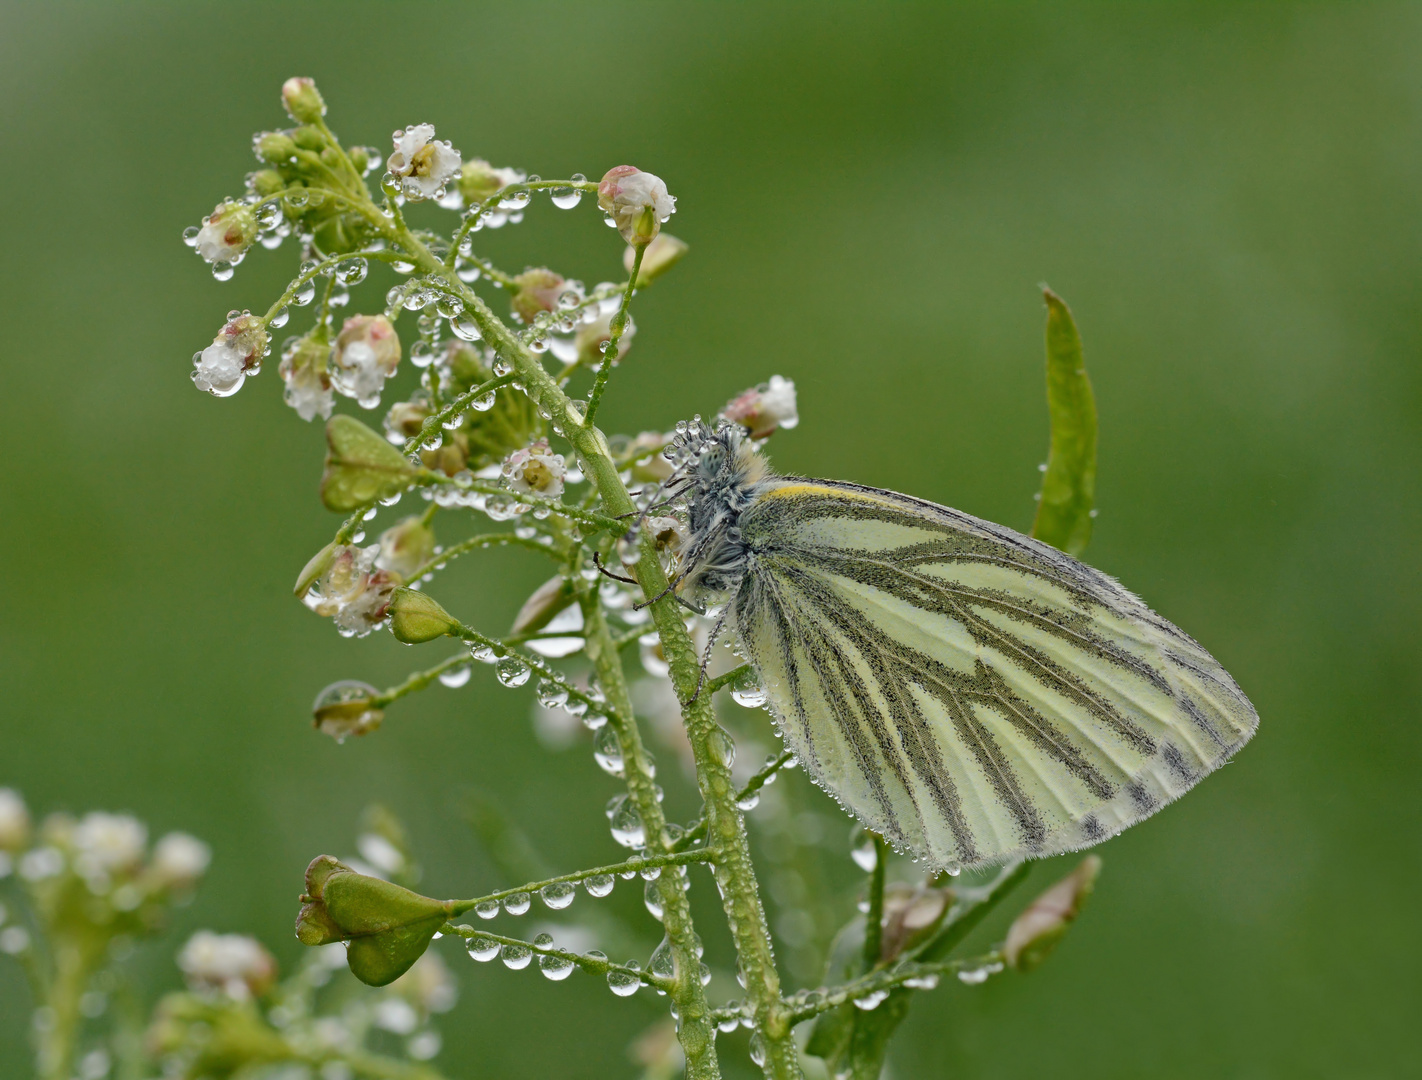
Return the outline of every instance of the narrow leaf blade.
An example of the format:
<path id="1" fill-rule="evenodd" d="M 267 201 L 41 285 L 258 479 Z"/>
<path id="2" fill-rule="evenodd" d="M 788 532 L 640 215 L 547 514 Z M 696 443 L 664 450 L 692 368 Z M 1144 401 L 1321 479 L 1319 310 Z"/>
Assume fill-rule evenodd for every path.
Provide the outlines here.
<path id="1" fill-rule="evenodd" d="M 1080 337 L 1068 305 L 1047 287 L 1042 288 L 1048 309 L 1046 332 L 1047 388 L 1051 433 L 1050 451 L 1031 535 L 1077 557 L 1084 552 L 1091 537 L 1097 462 L 1097 415 L 1093 392 L 1084 364 Z"/>

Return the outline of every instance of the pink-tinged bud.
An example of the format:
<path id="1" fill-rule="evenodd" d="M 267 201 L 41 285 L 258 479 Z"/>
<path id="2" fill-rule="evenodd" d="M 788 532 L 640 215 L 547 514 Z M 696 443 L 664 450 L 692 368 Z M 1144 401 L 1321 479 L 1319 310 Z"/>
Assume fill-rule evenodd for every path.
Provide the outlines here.
<path id="1" fill-rule="evenodd" d="M 1036 898 L 1017 918 L 1009 928 L 1004 949 L 1007 964 L 1020 971 L 1029 971 L 1036 967 L 1049 955 L 1076 917 L 1092 891 L 1102 864 L 1099 857 L 1090 854 L 1074 870 Z"/>
<path id="2" fill-rule="evenodd" d="M 306 77 L 291 77 L 283 84 L 281 93 L 284 107 L 293 120 L 301 124 L 313 124 L 326 114 L 326 106 L 312 78 Z"/>
<path id="3" fill-rule="evenodd" d="M 579 325 L 575 335 L 574 341 L 579 361 L 585 365 L 596 367 L 604 358 L 603 348 L 611 338 L 611 322 L 614 315 L 608 314 L 600 317 L 591 323 L 583 323 Z M 629 317 L 618 342 L 617 355 L 614 359 L 614 365 L 625 356 L 636 333 L 636 323 Z"/>
<path id="4" fill-rule="evenodd" d="M 636 288 L 644 288 L 678 262 L 688 252 L 688 246 L 684 241 L 661 231 L 645 248 L 636 284 Z M 628 246 L 624 254 L 624 265 L 628 275 L 632 273 L 635 263 L 637 246 Z"/>
<path id="5" fill-rule="evenodd" d="M 426 564 L 434 556 L 435 540 L 433 532 L 419 516 L 409 516 L 384 531 L 379 538 L 380 550 L 376 560 L 376 567 L 396 573 L 404 580 L 410 580 L 418 569 Z"/>
<path id="6" fill-rule="evenodd" d="M 791 429 L 798 424 L 795 384 L 791 381 L 775 374 L 769 381 L 743 393 L 727 404 L 720 415 L 745 427 L 752 439 L 764 439 L 780 428 Z"/>
<path id="7" fill-rule="evenodd" d="M 567 471 L 563 455 L 551 453 L 547 439 L 540 439 L 528 447 L 514 452 L 504 462 L 502 472 L 507 487 L 517 494 L 532 494 L 552 499 L 562 494 Z"/>
<path id="8" fill-rule="evenodd" d="M 598 190 L 599 206 L 627 243 L 640 246 L 650 243 L 660 231 L 661 226 L 675 211 L 675 198 L 669 195 L 665 184 L 659 177 L 625 164 L 609 170 L 601 180 Z"/>
<path id="9" fill-rule="evenodd" d="M 565 278 L 546 268 L 529 268 L 512 279 L 515 287 L 511 300 L 512 311 L 525 323 L 531 323 L 540 312 L 555 311 L 560 296 L 565 290 Z"/>
<path id="10" fill-rule="evenodd" d="M 302 598 L 309 608 L 324 617 L 331 617 L 343 636 L 366 636 L 386 619 L 391 595 L 400 582 L 397 575 L 374 567 L 380 545 L 371 545 L 363 549 L 344 544 L 332 548 L 323 572 L 307 589 Z"/>
<path id="11" fill-rule="evenodd" d="M 319 693 L 313 705 L 313 725 L 319 731 L 330 736 L 340 743 L 352 735 L 362 736 L 376 730 L 384 719 L 383 709 L 376 704 L 378 692 L 376 688 L 366 683 L 354 680 L 344 680 L 329 685 Z"/>
<path id="12" fill-rule="evenodd" d="M 239 391 L 247 376 L 259 372 L 261 361 L 269 350 L 269 337 L 262 319 L 245 311 L 239 313 L 234 311 L 211 345 L 193 356 L 194 369 L 191 375 L 196 387 L 219 397 L 229 396 Z"/>
<path id="13" fill-rule="evenodd" d="M 417 124 L 395 132 L 393 139 L 394 151 L 387 160 L 387 168 L 400 182 L 406 197 L 414 200 L 434 197 L 440 193 L 447 182 L 461 172 L 461 156 L 449 142 L 435 140 L 435 126 L 428 124 Z"/>
<path id="14" fill-rule="evenodd" d="M 639 434 L 630 444 L 628 448 L 629 455 L 641 458 L 631 466 L 632 479 L 640 483 L 657 483 L 668 479 L 671 475 L 674 467 L 662 451 L 671 443 L 671 437 L 659 432 L 646 431 Z"/>
<path id="15" fill-rule="evenodd" d="M 23 849 L 28 845 L 31 833 L 31 819 L 24 800 L 17 791 L 9 788 L 0 788 L 0 852 L 14 853 Z"/>
<path id="16" fill-rule="evenodd" d="M 458 188 L 465 202 L 471 204 L 482 203 L 508 186 L 524 182 L 526 175 L 521 171 L 511 168 L 494 168 L 486 160 L 476 158 L 464 164 L 461 169 Z"/>
<path id="17" fill-rule="evenodd" d="M 260 997 L 275 983 L 277 972 L 276 960 L 255 938 L 236 934 L 218 934 L 204 930 L 194 934 L 179 953 L 177 963 L 191 989 L 195 991 L 220 991 L 238 1002 Z"/>
<path id="18" fill-rule="evenodd" d="M 324 339 L 308 335 L 293 341 L 284 350 L 278 371 L 285 384 L 283 400 L 298 413 L 301 419 L 311 421 L 317 416 L 329 420 L 333 407 L 332 382 L 328 368 L 330 346 Z"/>
<path id="19" fill-rule="evenodd" d="M 259 227 L 254 211 L 245 204 L 227 200 L 217 206 L 211 215 L 203 219 L 203 223 L 194 236 L 190 234 L 190 242 L 200 257 L 211 264 L 224 263 L 236 265 L 257 238 Z"/>
<path id="20" fill-rule="evenodd" d="M 363 408 L 377 407 L 386 379 L 395 374 L 401 358 L 400 340 L 391 322 L 383 315 L 356 315 L 346 319 L 330 354 L 330 375 L 333 388 L 345 396 L 356 399 Z"/>

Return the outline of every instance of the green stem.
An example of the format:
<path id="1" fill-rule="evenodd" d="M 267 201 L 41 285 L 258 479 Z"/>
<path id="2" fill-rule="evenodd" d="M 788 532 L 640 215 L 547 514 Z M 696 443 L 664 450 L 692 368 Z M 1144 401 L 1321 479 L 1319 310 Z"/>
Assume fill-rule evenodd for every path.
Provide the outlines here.
<path id="1" fill-rule="evenodd" d="M 888 847 L 880 835 L 870 833 L 875 851 L 875 863 L 870 875 L 868 899 L 869 910 L 866 914 L 864 946 L 864 970 L 871 971 L 881 964 L 885 877 Z"/>
<path id="2" fill-rule="evenodd" d="M 95 954 L 95 949 L 82 942 L 61 937 L 53 946 L 53 975 L 45 1002 L 51 1022 L 47 1030 L 41 1032 L 39 1048 L 38 1073 L 40 1080 L 70 1080 L 77 1039 L 82 1021 L 80 1002 L 102 950 Z"/>
<path id="3" fill-rule="evenodd" d="M 620 874 L 660 867 L 691 864 L 710 860 L 714 853 L 704 849 L 689 853 L 649 854 L 645 856 L 638 856 L 620 863 L 586 869 L 529 883 L 468 900 L 456 901 L 451 913 L 455 915 L 462 914 L 485 902 L 497 902 L 519 893 L 536 893 L 546 886 L 555 884 L 568 883 L 576 884 L 595 876 Z"/>
<path id="4" fill-rule="evenodd" d="M 418 581 L 427 574 L 443 568 L 447 562 L 473 550 L 505 546 L 522 546 L 556 558 L 560 558 L 560 553 L 534 538 L 523 538 L 511 533 L 494 533 L 477 535 L 452 545 L 432 558 L 409 575 L 408 581 Z"/>
<path id="5" fill-rule="evenodd" d="M 593 974 L 605 975 L 610 972 L 625 974 L 671 994 L 675 989 L 675 980 L 658 976 L 644 970 L 632 968 L 609 961 L 604 958 L 539 944 L 521 939 L 504 936 L 466 925 L 446 925 L 443 932 L 469 939 L 486 938 L 500 944 L 521 946 L 540 956 L 552 956 L 568 960 Z"/>
<path id="6" fill-rule="evenodd" d="M 584 426 L 591 429 L 600 403 L 618 355 L 618 346 L 628 320 L 628 312 L 646 248 L 645 243 L 635 247 L 634 264 L 624 291 L 620 307 L 610 324 L 609 338 L 603 349 L 603 359 L 597 371 L 593 388 L 588 401 Z"/>
<path id="7" fill-rule="evenodd" d="M 806 994 L 798 994 L 786 1003 L 795 1024 L 836 1008 L 848 1002 L 865 998 L 875 993 L 892 990 L 910 981 L 995 966 L 1004 962 L 1003 954 L 997 949 L 980 956 L 929 963 L 900 963 L 889 969 L 881 969 L 826 991 L 818 992 L 823 996 L 810 1000 Z"/>

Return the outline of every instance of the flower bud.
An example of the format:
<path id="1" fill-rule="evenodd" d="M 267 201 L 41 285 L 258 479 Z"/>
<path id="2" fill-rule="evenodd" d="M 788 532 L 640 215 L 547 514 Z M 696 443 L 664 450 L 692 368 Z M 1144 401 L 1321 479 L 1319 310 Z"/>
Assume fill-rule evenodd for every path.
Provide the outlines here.
<path id="1" fill-rule="evenodd" d="M 26 805 L 18 792 L 9 788 L 0 788 L 0 851 L 13 853 L 24 849 L 28 844 L 31 833 L 31 821 Z"/>
<path id="2" fill-rule="evenodd" d="M 340 743 L 352 735 L 361 736 L 376 730 L 384 719 L 383 710 L 375 703 L 379 692 L 374 686 L 355 680 L 344 680 L 329 685 L 319 693 L 313 705 L 313 726 L 322 733 L 330 736 Z"/>
<path id="3" fill-rule="evenodd" d="M 362 407 L 373 408 L 377 405 L 386 379 L 395 373 L 401 358 L 400 340 L 391 322 L 383 315 L 356 315 L 346 319 L 331 351 L 330 360 L 330 373 L 333 388 L 343 395 L 356 399 Z"/>
<path id="4" fill-rule="evenodd" d="M 298 148 L 316 153 L 322 153 L 328 146 L 327 136 L 317 127 L 313 125 L 303 125 L 290 130 L 289 134 L 294 143 Z"/>
<path id="5" fill-rule="evenodd" d="M 219 991 L 238 1002 L 261 996 L 275 984 L 277 969 L 276 960 L 255 938 L 238 934 L 218 934 L 202 929 L 191 936 L 177 957 L 177 963 L 191 989 L 195 991 Z"/>
<path id="6" fill-rule="evenodd" d="M 461 156 L 448 141 L 441 142 L 434 139 L 435 127 L 429 124 L 417 124 L 396 132 L 393 139 L 394 151 L 387 160 L 387 167 L 392 175 L 400 179 L 406 198 L 423 199 L 435 196 L 449 180 L 461 171 Z"/>
<path id="7" fill-rule="evenodd" d="M 283 190 L 286 185 L 280 173 L 272 169 L 263 169 L 250 174 L 249 178 L 250 188 L 253 193 L 264 198 L 275 194 Z"/>
<path id="8" fill-rule="evenodd" d="M 180 890 L 188 889 L 195 885 L 205 872 L 211 860 L 211 851 L 207 844 L 188 834 L 175 831 L 162 837 L 155 846 L 149 870 L 159 886 Z"/>
<path id="9" fill-rule="evenodd" d="M 288 164 L 297 152 L 297 145 L 290 135 L 284 132 L 265 132 L 256 137 L 253 144 L 254 152 L 259 159 L 274 166 Z"/>
<path id="10" fill-rule="evenodd" d="M 524 173 L 511 168 L 494 168 L 486 160 L 477 158 L 462 165 L 458 182 L 459 191 L 466 203 L 473 204 L 481 203 L 511 184 L 522 183 L 526 178 Z"/>
<path id="11" fill-rule="evenodd" d="M 605 314 L 592 322 L 579 324 L 574 338 L 578 359 L 582 364 L 595 367 L 604 360 L 604 346 L 610 341 L 612 314 Z M 619 338 L 617 353 L 614 364 L 625 356 L 636 333 L 636 323 L 629 317 Z"/>
<path id="12" fill-rule="evenodd" d="M 564 290 L 565 278 L 546 268 L 529 268 L 512 279 L 515 287 L 511 300 L 511 309 L 525 323 L 531 323 L 539 313 L 555 310 L 560 296 Z"/>
<path id="13" fill-rule="evenodd" d="M 329 418 L 333 409 L 332 381 L 328 368 L 330 345 L 320 336 L 309 334 L 291 342 L 283 351 L 279 373 L 284 382 L 284 400 L 303 420 L 310 421 L 318 415 L 325 419 Z"/>
<path id="14" fill-rule="evenodd" d="M 259 229 L 255 214 L 251 208 L 241 203 L 227 200 L 217 206 L 211 215 L 205 218 L 193 242 L 194 249 L 208 263 L 237 263 L 257 237 Z"/>
<path id="15" fill-rule="evenodd" d="M 601 180 L 598 190 L 598 204 L 628 243 L 638 246 L 647 245 L 658 233 L 662 224 L 675 210 L 675 198 L 669 195 L 665 184 L 660 178 L 625 164 L 609 170 Z"/>
<path id="16" fill-rule="evenodd" d="M 449 477 L 455 477 L 469 468 L 469 448 L 467 435 L 463 430 L 451 432 L 445 432 L 443 444 L 434 450 L 421 451 L 420 456 L 424 465 L 431 470 L 442 473 Z"/>
<path id="17" fill-rule="evenodd" d="M 379 878 L 361 875 L 327 854 L 314 859 L 306 871 L 306 888 L 296 926 L 297 938 L 307 945 L 322 945 L 338 941 L 349 942 L 347 957 L 351 972 L 368 985 L 385 986 L 406 972 L 423 955 L 434 935 L 453 913 L 454 903 L 436 901 Z"/>
<path id="18" fill-rule="evenodd" d="M 384 426 L 388 439 L 395 445 L 402 445 L 409 439 L 420 433 L 424 421 L 434 412 L 428 400 L 417 399 L 393 404 L 385 416 Z"/>
<path id="19" fill-rule="evenodd" d="M 380 548 L 375 565 L 381 569 L 395 573 L 405 580 L 410 580 L 418 569 L 426 564 L 434 554 L 435 538 L 432 530 L 417 516 L 409 516 L 382 532 L 379 540 Z"/>
<path id="20" fill-rule="evenodd" d="M 324 617 L 331 617 L 342 636 L 365 636 L 379 626 L 386 617 L 391 594 L 400 583 L 398 576 L 388 571 L 376 569 L 374 564 L 380 546 L 372 545 L 363 549 L 341 544 L 333 549 L 330 563 L 318 580 L 311 584 L 302 599 L 311 610 Z"/>
<path id="21" fill-rule="evenodd" d="M 1055 947 L 1092 892 L 1102 864 L 1099 856 L 1089 855 L 1074 870 L 1040 895 L 1018 916 L 1009 929 L 1004 948 L 1007 964 L 1019 971 L 1029 971 L 1040 965 Z"/>
<path id="22" fill-rule="evenodd" d="M 570 605 L 576 599 L 572 582 L 560 574 L 551 578 L 531 594 L 519 610 L 510 632 L 511 636 L 536 633 L 546 627 L 551 620 Z"/>
<path id="23" fill-rule="evenodd" d="M 462 625 L 455 619 L 437 602 L 425 593 L 405 588 L 398 588 L 393 592 L 389 608 L 392 632 L 396 639 L 406 644 L 420 644 L 443 636 L 458 635 Z"/>
<path id="24" fill-rule="evenodd" d="M 242 386 L 246 377 L 259 371 L 262 360 L 269 351 L 269 337 L 262 319 L 244 311 L 232 315 L 209 347 L 194 355 L 194 370 L 190 373 L 196 387 L 219 397 L 231 396 Z"/>
<path id="25" fill-rule="evenodd" d="M 309 124 L 317 122 L 325 115 L 326 106 L 312 79 L 307 77 L 291 77 L 284 83 L 281 90 L 283 106 L 294 121 L 300 124 Z"/>
<path id="26" fill-rule="evenodd" d="M 671 438 L 660 432 L 646 431 L 639 434 L 628 446 L 628 453 L 634 456 L 652 451 L 657 451 L 631 465 L 632 480 L 642 483 L 658 483 L 670 477 L 674 467 L 661 451 L 671 443 Z"/>
<path id="27" fill-rule="evenodd" d="M 504 462 L 502 472 L 507 487 L 517 494 L 533 494 L 549 498 L 556 498 L 562 494 L 567 470 L 563 455 L 551 453 L 547 439 L 539 439 L 530 446 L 514 452 Z"/>
<path id="28" fill-rule="evenodd" d="M 667 271 L 687 253 L 689 247 L 685 242 L 665 232 L 660 232 L 644 247 L 642 262 L 636 283 L 636 288 L 644 288 Z M 625 249 L 623 262 L 629 276 L 635 265 L 637 247 L 633 245 Z"/>
<path id="29" fill-rule="evenodd" d="M 774 374 L 768 382 L 746 391 L 728 403 L 722 411 L 720 416 L 744 426 L 752 439 L 764 439 L 777 430 L 794 428 L 798 423 L 795 386 L 792 380 Z"/>
<path id="30" fill-rule="evenodd" d="M 405 489 L 419 471 L 385 439 L 353 417 L 338 414 L 326 424 L 328 450 L 321 485 L 321 500 L 327 508 L 336 512 L 346 512 Z"/>
<path id="31" fill-rule="evenodd" d="M 952 890 L 922 886 L 912 887 L 899 885 L 885 889 L 881 943 L 881 957 L 884 962 L 891 962 L 905 951 L 928 939 L 941 923 L 949 908 L 953 895 Z"/>

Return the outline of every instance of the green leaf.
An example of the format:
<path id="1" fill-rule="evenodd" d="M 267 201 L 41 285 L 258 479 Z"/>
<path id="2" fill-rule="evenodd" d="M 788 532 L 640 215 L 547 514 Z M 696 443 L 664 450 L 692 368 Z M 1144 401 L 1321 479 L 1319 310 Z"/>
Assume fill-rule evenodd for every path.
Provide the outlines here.
<path id="1" fill-rule="evenodd" d="M 328 451 L 321 483 L 321 500 L 329 510 L 347 512 L 405 489 L 420 471 L 383 437 L 353 417 L 338 414 L 328 422 L 326 429 Z"/>
<path id="2" fill-rule="evenodd" d="M 384 986 L 405 973 L 425 951 L 436 933 L 450 917 L 452 904 L 435 900 L 381 879 L 362 875 L 327 854 L 313 859 L 306 872 L 306 890 L 296 926 L 298 939 L 311 946 L 339 941 L 349 942 L 347 960 L 352 974 L 370 986 Z"/>
<path id="3" fill-rule="evenodd" d="M 1080 337 L 1068 306 L 1046 286 L 1042 287 L 1048 310 L 1046 336 L 1048 401 L 1051 429 L 1051 445 L 1031 535 L 1077 557 L 1085 551 L 1091 537 L 1097 460 L 1097 415 L 1093 392 L 1084 365 Z"/>

